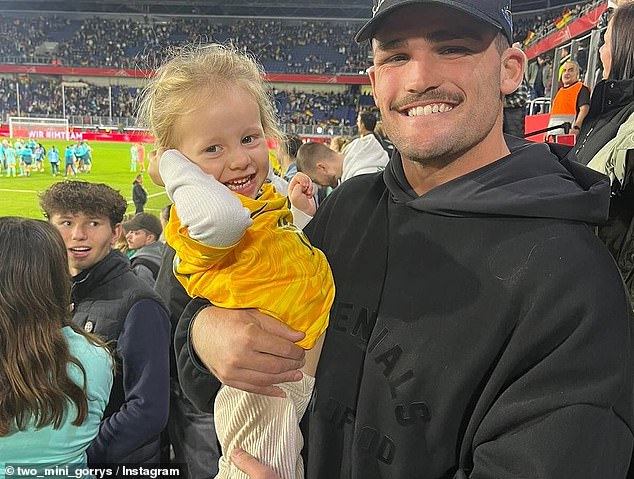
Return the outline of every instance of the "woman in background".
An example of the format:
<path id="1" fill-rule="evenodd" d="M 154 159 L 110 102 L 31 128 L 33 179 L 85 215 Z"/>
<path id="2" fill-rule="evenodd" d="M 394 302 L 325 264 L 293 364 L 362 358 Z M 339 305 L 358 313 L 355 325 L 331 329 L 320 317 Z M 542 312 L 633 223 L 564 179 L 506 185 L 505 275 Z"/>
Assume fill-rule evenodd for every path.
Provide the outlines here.
<path id="1" fill-rule="evenodd" d="M 608 222 L 598 228 L 598 235 L 604 241 L 617 263 L 627 285 L 634 305 L 634 264 L 632 260 L 634 252 L 634 168 L 634 3 L 629 3 L 618 7 L 609 21 L 600 55 L 603 66 L 603 80 L 597 84 L 592 94 L 590 110 L 581 128 L 574 151 L 580 162 L 607 175 L 611 180 L 612 195 Z"/>
<path id="2" fill-rule="evenodd" d="M 112 383 L 112 358 L 104 343 L 74 326 L 71 319 L 71 281 L 64 242 L 56 228 L 45 221 L 14 217 L 0 217 L 0 250 L 3 256 L 0 272 L 0 477 L 4 476 L 6 464 L 82 466 L 87 463 L 86 450 L 97 433 L 109 396 Z"/>

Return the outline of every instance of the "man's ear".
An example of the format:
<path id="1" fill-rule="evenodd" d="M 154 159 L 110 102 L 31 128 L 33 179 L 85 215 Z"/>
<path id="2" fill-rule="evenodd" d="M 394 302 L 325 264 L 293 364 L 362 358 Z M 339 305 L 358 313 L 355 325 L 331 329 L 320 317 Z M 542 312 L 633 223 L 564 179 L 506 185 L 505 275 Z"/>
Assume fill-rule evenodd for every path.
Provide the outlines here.
<path id="1" fill-rule="evenodd" d="M 372 94 L 375 101 L 375 103 L 377 103 L 377 99 L 375 91 L 375 83 L 376 77 L 375 79 L 376 74 L 374 65 L 372 66 L 371 66 L 366 70 L 371 84 Z"/>
<path id="2" fill-rule="evenodd" d="M 122 223 L 117 223 L 114 227 L 112 233 L 111 241 L 111 245 L 113 248 L 116 244 L 120 236 L 122 228 Z"/>
<path id="3" fill-rule="evenodd" d="M 507 95 L 516 91 L 523 79 L 526 61 L 526 56 L 519 48 L 507 48 L 502 54 L 501 60 L 500 83 L 500 90 L 503 95 Z"/>
<path id="4" fill-rule="evenodd" d="M 328 171 L 328 166 L 326 162 L 322 161 L 317 161 L 315 165 L 315 167 L 317 171 L 326 172 Z"/>

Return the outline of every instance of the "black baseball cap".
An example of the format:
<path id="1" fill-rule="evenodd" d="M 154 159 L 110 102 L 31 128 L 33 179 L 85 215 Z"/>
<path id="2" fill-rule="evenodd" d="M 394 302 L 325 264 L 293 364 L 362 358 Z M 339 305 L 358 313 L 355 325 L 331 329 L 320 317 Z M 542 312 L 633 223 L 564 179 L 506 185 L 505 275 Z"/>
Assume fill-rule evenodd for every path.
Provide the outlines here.
<path id="1" fill-rule="evenodd" d="M 129 221 L 124 223 L 123 226 L 126 231 L 134 231 L 142 229 L 154 234 L 157 240 L 159 238 L 162 232 L 162 227 L 159 219 L 154 215 L 147 213 L 138 213 Z"/>
<path id="2" fill-rule="evenodd" d="M 371 39 L 382 21 L 391 13 L 396 9 L 403 6 L 417 4 L 431 4 L 442 5 L 456 9 L 481 20 L 489 24 L 502 31 L 511 44 L 513 41 L 513 32 L 511 12 L 511 0 L 422 0 L 373 0 L 373 6 L 372 10 L 373 16 L 359 31 L 355 37 L 356 42 L 359 43 Z"/>

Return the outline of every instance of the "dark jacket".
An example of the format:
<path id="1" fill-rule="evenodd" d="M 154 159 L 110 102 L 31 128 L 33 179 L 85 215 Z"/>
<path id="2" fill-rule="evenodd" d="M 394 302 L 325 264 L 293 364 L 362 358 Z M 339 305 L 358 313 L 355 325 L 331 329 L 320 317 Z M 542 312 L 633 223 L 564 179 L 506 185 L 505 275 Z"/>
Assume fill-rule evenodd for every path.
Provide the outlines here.
<path id="1" fill-rule="evenodd" d="M 620 127 L 634 112 L 634 79 L 621 81 L 605 80 L 596 85 L 592 95 L 590 110 L 583 124 L 574 152 L 581 163 L 588 164 L 609 141 L 615 138 Z M 598 227 L 598 234 L 607 246 L 617 263 L 628 288 L 631 301 L 634 303 L 634 162 L 634 150 L 630 156 L 631 160 L 626 165 L 624 182 L 615 181 L 612 185 L 612 195 L 608 222 Z"/>
<path id="2" fill-rule="evenodd" d="M 136 209 L 136 213 L 143 212 L 144 206 L 147 201 L 147 193 L 141 184 L 134 180 L 133 185 L 133 202 Z"/>
<path id="3" fill-rule="evenodd" d="M 519 140 L 512 155 L 442 185 L 418 197 L 405 179 L 399 155 L 395 155 L 384 173 L 351 178 L 330 195 L 306 230 L 311 241 L 328 255 L 337 289 L 307 422 L 307 479 L 452 478 L 623 478 L 628 467 L 633 442 L 632 339 L 630 310 L 617 268 L 590 226 L 606 217 L 608 205 L 607 179 L 581 165 L 557 158 L 544 144 L 530 144 Z M 184 313 L 175 342 L 184 390 L 199 407 L 209 408 L 217 385 L 196 361 L 186 337 L 188 326 Z"/>
<path id="4" fill-rule="evenodd" d="M 166 423 L 169 409 L 169 365 L 168 356 L 170 337 L 168 314 L 158 295 L 131 271 L 129 261 L 120 251 L 114 250 L 101 261 L 73 278 L 72 296 L 74 305 L 73 320 L 79 326 L 100 336 L 115 348 L 117 360 L 117 369 L 110 398 L 99 433 L 87 451 L 90 464 L 107 463 L 148 464 L 158 463 L 159 435 Z"/>
<path id="5" fill-rule="evenodd" d="M 584 120 L 573 151 L 579 162 L 583 164 L 588 164 L 601 148 L 609 141 L 615 137 L 620 126 L 634 111 L 634 79 L 620 81 L 612 80 L 603 80 L 596 85 L 592 94 L 589 113 Z"/>

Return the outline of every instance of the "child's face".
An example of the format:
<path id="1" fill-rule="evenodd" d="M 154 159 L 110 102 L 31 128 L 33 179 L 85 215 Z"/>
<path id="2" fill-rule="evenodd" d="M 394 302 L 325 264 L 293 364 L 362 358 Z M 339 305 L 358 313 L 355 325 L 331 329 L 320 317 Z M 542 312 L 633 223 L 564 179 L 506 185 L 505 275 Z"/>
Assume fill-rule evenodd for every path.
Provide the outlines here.
<path id="1" fill-rule="evenodd" d="M 265 136 L 261 121 L 258 103 L 247 91 L 241 88 L 231 90 L 223 89 L 211 95 L 200 95 L 204 100 L 193 112 L 181 118 L 176 125 L 176 136 L 179 140 L 178 149 L 206 173 L 214 177 L 234 192 L 251 198 L 255 198 L 267 176 L 269 168 L 269 153 Z"/>

